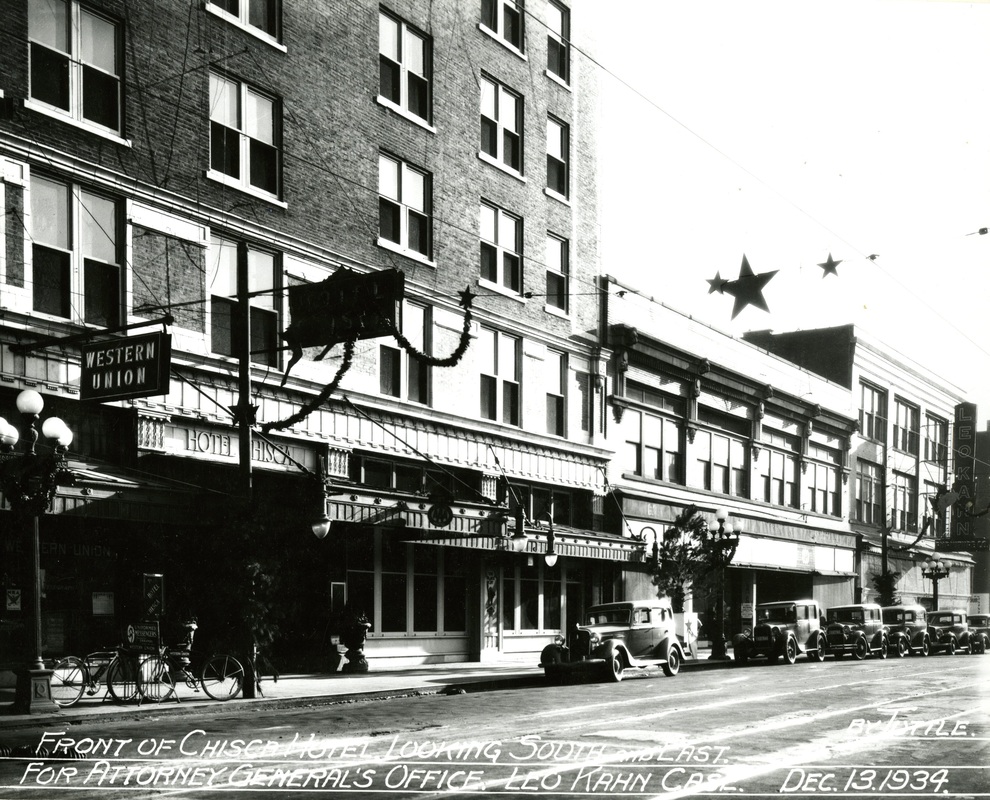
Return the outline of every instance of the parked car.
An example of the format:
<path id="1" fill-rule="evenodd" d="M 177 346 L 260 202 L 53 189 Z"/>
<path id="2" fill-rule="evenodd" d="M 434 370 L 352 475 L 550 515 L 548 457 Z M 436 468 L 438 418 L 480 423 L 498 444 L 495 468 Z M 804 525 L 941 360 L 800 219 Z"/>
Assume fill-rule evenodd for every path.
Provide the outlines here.
<path id="1" fill-rule="evenodd" d="M 974 641 L 972 646 L 977 649 L 971 651 L 986 654 L 990 648 L 990 615 L 984 614 L 970 614 L 968 620 L 971 638 L 976 637 L 980 638 L 978 642 Z"/>
<path id="2" fill-rule="evenodd" d="M 902 657 L 911 654 L 926 656 L 930 653 L 930 640 L 928 632 L 927 613 L 925 607 L 918 605 L 899 605 L 882 608 L 882 621 L 888 629 L 888 653 Z"/>
<path id="3" fill-rule="evenodd" d="M 876 604 L 852 604 L 828 609 L 826 617 L 827 624 L 826 635 L 828 646 L 828 653 L 837 659 L 841 658 L 847 653 L 851 653 L 856 660 L 864 660 L 869 654 L 881 658 L 886 658 L 888 647 L 888 634 L 883 622 L 881 607 Z"/>
<path id="4" fill-rule="evenodd" d="M 928 612 L 928 628 L 931 641 L 931 649 L 933 653 L 943 652 L 952 656 L 957 650 L 972 652 L 970 638 L 970 633 L 967 612 L 957 609 Z"/>
<path id="5" fill-rule="evenodd" d="M 752 659 L 766 657 L 769 663 L 774 663 L 782 656 L 787 663 L 793 664 L 799 654 L 805 653 L 810 661 L 823 661 L 827 642 L 821 630 L 820 619 L 821 609 L 815 600 L 803 600 L 765 603 L 757 605 L 755 624 L 752 632 L 747 630 L 733 637 L 734 661 L 739 664 L 745 664 Z"/>
<path id="6" fill-rule="evenodd" d="M 676 675 L 683 660 L 683 651 L 676 637 L 672 609 L 653 600 L 608 603 L 591 607 L 586 612 L 582 623 L 575 626 L 567 643 L 560 635 L 542 650 L 540 664 L 548 679 L 558 679 L 570 672 L 582 670 L 602 670 L 612 681 L 620 681 L 626 670 L 659 666 L 668 677 Z"/>

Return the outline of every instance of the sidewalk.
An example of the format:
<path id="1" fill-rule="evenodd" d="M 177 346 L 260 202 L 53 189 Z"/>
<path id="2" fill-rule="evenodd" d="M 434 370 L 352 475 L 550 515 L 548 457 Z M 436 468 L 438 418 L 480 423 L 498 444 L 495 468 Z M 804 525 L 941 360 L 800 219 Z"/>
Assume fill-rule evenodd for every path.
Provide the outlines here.
<path id="1" fill-rule="evenodd" d="M 239 698 L 225 703 L 218 703 L 182 685 L 177 688 L 178 701 L 172 699 L 159 703 L 116 703 L 101 691 L 94 696 L 84 696 L 77 705 L 53 713 L 31 715 L 13 714 L 10 709 L 14 699 L 14 687 L 0 687 L 0 731 L 56 721 L 66 724 L 83 719 L 91 720 L 111 718 L 126 715 L 207 713 L 214 714 L 269 708 L 283 708 L 380 699 L 399 696 L 468 693 L 516 687 L 541 685 L 544 681 L 543 671 L 534 663 L 486 663 L 473 662 L 424 665 L 400 668 L 378 665 L 371 659 L 370 672 L 358 674 L 339 673 L 282 675 L 276 683 L 265 677 L 261 687 L 263 693 L 252 699 Z M 710 650 L 700 650 L 697 659 L 685 659 L 680 673 L 701 669 L 729 666 L 731 661 L 709 660 Z"/>

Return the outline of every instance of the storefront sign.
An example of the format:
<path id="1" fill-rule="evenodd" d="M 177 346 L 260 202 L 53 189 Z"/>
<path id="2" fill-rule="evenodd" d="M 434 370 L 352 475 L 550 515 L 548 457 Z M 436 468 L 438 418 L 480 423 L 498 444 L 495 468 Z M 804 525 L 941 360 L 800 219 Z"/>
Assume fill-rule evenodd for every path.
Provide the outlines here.
<path id="1" fill-rule="evenodd" d="M 170 355 L 170 335 L 160 332 L 148 334 L 84 345 L 82 346 L 80 396 L 82 400 L 108 401 L 167 394 L 169 389 Z"/>
<path id="2" fill-rule="evenodd" d="M 954 458 L 953 468 L 955 479 L 952 489 L 958 496 L 953 509 L 951 536 L 953 540 L 966 540 L 973 539 L 973 522 L 964 509 L 971 508 L 976 501 L 975 467 L 976 463 L 975 445 L 977 408 L 974 403 L 961 403 L 955 407 L 953 434 L 954 444 L 953 448 Z"/>
<path id="3" fill-rule="evenodd" d="M 143 653 L 158 653 L 160 646 L 159 622 L 140 622 L 127 625 L 125 635 L 128 646 L 132 650 Z"/>
<path id="4" fill-rule="evenodd" d="M 160 427 L 161 437 L 154 451 L 167 454 L 221 463 L 239 464 L 239 435 L 233 428 L 207 427 L 194 427 L 166 422 Z M 319 471 L 318 452 L 315 447 L 302 447 L 289 440 L 269 440 L 252 436 L 251 445 L 251 467 L 283 471 L 298 471 L 300 464 L 313 472 Z"/>
<path id="5" fill-rule="evenodd" d="M 299 285 L 288 288 L 291 324 L 282 337 L 291 345 L 302 347 L 325 346 L 354 339 L 366 339 L 389 335 L 396 327 L 398 308 L 404 293 L 404 274 L 395 269 L 361 274 L 342 268 L 320 283 Z"/>
<path id="6" fill-rule="evenodd" d="M 986 538 L 964 538 L 951 537 L 953 538 L 940 539 L 935 541 L 935 550 L 939 552 L 981 552 L 990 551 L 990 539 Z"/>

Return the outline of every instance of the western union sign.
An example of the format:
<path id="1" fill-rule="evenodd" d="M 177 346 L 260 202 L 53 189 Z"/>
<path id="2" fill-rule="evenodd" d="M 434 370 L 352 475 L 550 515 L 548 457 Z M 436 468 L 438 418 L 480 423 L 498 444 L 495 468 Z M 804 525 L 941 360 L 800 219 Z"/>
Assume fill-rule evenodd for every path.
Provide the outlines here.
<path id="1" fill-rule="evenodd" d="M 171 353 L 170 335 L 160 332 L 84 345 L 82 349 L 82 364 L 80 394 L 82 400 L 108 401 L 167 394 L 169 387 L 170 357 Z"/>

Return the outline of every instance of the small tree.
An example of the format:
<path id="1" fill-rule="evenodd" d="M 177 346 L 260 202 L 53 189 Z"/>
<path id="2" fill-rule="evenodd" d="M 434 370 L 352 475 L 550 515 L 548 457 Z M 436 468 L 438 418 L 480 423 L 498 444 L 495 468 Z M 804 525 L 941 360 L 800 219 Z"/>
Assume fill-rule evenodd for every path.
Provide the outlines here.
<path id="1" fill-rule="evenodd" d="M 871 576 L 874 587 L 878 594 L 878 601 L 881 606 L 890 606 L 900 604 L 900 597 L 897 593 L 897 586 L 901 573 L 889 571 L 885 573 L 875 573 Z"/>
<path id="2" fill-rule="evenodd" d="M 683 611 L 686 584 L 690 584 L 694 592 L 707 597 L 713 586 L 712 569 L 705 556 L 703 531 L 707 524 L 696 506 L 690 504 L 673 521 L 671 527 L 664 531 L 657 549 L 658 558 L 653 567 L 652 583 L 657 587 L 658 595 L 669 597 L 675 613 Z"/>

